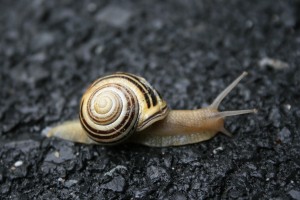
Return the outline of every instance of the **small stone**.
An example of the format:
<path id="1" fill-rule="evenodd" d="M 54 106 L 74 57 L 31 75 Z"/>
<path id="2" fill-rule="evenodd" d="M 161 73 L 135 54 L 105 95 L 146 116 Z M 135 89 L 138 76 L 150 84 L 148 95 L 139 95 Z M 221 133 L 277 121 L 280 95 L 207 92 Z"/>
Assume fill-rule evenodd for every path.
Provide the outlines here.
<path id="1" fill-rule="evenodd" d="M 187 199 L 185 195 L 181 193 L 176 193 L 173 197 L 172 199 L 175 200 L 186 200 Z"/>
<path id="2" fill-rule="evenodd" d="M 246 22 L 246 26 L 248 29 L 252 28 L 254 24 L 252 20 L 247 20 Z"/>
<path id="3" fill-rule="evenodd" d="M 31 65 L 26 69 L 28 70 L 24 70 L 21 66 L 19 67 L 14 68 L 11 72 L 11 78 L 19 82 L 27 83 L 32 84 L 36 83 L 45 79 L 50 75 L 48 71 L 42 67 L 34 64 L 35 65 Z"/>
<path id="4" fill-rule="evenodd" d="M 65 180 L 63 178 L 59 177 L 58 180 L 58 182 L 64 182 Z"/>
<path id="5" fill-rule="evenodd" d="M 38 66 L 34 66 L 32 65 L 29 70 L 28 77 L 29 78 L 26 82 L 32 83 L 36 83 L 37 82 L 45 79 L 49 76 L 49 72 L 43 68 Z"/>
<path id="6" fill-rule="evenodd" d="M 0 192 L 1 194 L 5 194 L 9 192 L 10 190 L 11 184 L 2 184 L 2 187 L 0 184 Z"/>
<path id="7" fill-rule="evenodd" d="M 39 52 L 39 53 L 32 55 L 29 59 L 31 62 L 40 63 L 44 62 L 46 60 L 47 56 L 44 52 Z"/>
<path id="8" fill-rule="evenodd" d="M 291 141 L 291 133 L 289 129 L 285 127 L 278 133 L 278 139 L 283 143 L 287 143 Z"/>
<path id="9" fill-rule="evenodd" d="M 5 146 L 9 148 L 15 148 L 20 150 L 24 153 L 27 153 L 34 150 L 34 149 L 38 149 L 38 148 L 40 145 L 40 143 L 36 141 L 29 139 L 30 140 L 17 141 L 11 142 L 6 144 Z"/>
<path id="10" fill-rule="evenodd" d="M 51 174 L 53 177 L 53 175 L 61 177 L 65 177 L 66 175 L 66 170 L 63 165 L 58 165 L 57 163 L 45 162 L 41 165 L 41 171 L 46 175 Z"/>
<path id="11" fill-rule="evenodd" d="M 75 153 L 73 151 L 72 146 L 64 141 L 63 140 L 60 144 L 59 149 L 56 151 L 48 153 L 45 159 L 45 162 L 60 163 L 62 163 L 66 161 L 75 159 L 76 157 Z"/>
<path id="12" fill-rule="evenodd" d="M 54 154 L 55 157 L 58 158 L 59 158 L 59 154 L 60 155 L 58 151 L 55 151 Z"/>
<path id="13" fill-rule="evenodd" d="M 153 29 L 154 28 L 158 30 L 162 28 L 164 24 L 163 25 L 163 21 L 162 21 L 158 19 L 153 21 L 152 22 Z"/>
<path id="14" fill-rule="evenodd" d="M 109 171 L 105 173 L 104 172 L 104 176 L 113 176 L 113 175 L 116 171 L 123 170 L 127 171 L 127 168 L 125 166 L 119 165 L 115 167 Z"/>
<path id="15" fill-rule="evenodd" d="M 32 48 L 36 50 L 39 49 L 47 47 L 53 44 L 55 40 L 55 38 L 54 34 L 53 34 L 49 32 L 43 32 L 45 33 L 41 33 L 32 38 L 31 44 Z"/>
<path id="16" fill-rule="evenodd" d="M 276 70 L 280 70 L 284 69 L 289 68 L 289 64 L 284 62 L 283 61 L 270 58 L 264 58 L 259 61 L 259 66 L 263 68 L 266 67 L 270 67 Z"/>
<path id="17" fill-rule="evenodd" d="M 288 193 L 292 198 L 296 200 L 300 200 L 300 191 L 294 190 L 290 190 Z"/>
<path id="18" fill-rule="evenodd" d="M 284 108 L 289 111 L 290 109 L 291 111 L 291 105 L 290 104 L 286 104 L 285 103 Z"/>
<path id="19" fill-rule="evenodd" d="M 19 167 L 23 165 L 23 161 L 18 161 L 14 163 L 14 167 Z"/>
<path id="20" fill-rule="evenodd" d="M 109 182 L 105 184 L 102 184 L 100 187 L 100 188 L 107 189 L 117 192 L 122 192 L 124 190 L 125 186 L 125 179 L 121 176 L 117 176 L 115 177 Z"/>
<path id="21" fill-rule="evenodd" d="M 87 9 L 89 12 L 93 12 L 96 11 L 97 7 L 97 5 L 95 3 L 91 2 L 87 4 Z"/>
<path id="22" fill-rule="evenodd" d="M 19 33 L 15 30 L 10 30 L 12 31 L 8 31 L 6 34 L 6 38 L 9 40 L 14 41 L 18 39 L 19 39 Z"/>
<path id="23" fill-rule="evenodd" d="M 93 39 L 83 44 L 82 45 L 76 52 L 76 56 L 80 59 L 86 62 L 87 62 L 91 61 L 95 53 L 96 54 L 98 55 L 101 54 L 104 49 L 104 45 L 102 45 L 100 40 L 96 38 Z"/>
<path id="24" fill-rule="evenodd" d="M 147 175 L 149 179 L 153 182 L 156 182 L 160 180 L 163 181 L 168 181 L 170 177 L 169 176 L 169 175 L 164 168 L 155 166 L 151 166 L 147 168 Z"/>
<path id="25" fill-rule="evenodd" d="M 174 85 L 174 89 L 180 93 L 185 93 L 183 94 L 187 93 L 188 88 L 191 83 L 190 84 L 190 80 L 182 78 L 183 79 L 181 79 L 176 83 Z"/>
<path id="26" fill-rule="evenodd" d="M 213 150 L 213 154 L 217 154 L 219 151 L 223 151 L 225 149 L 221 146 Z"/>
<path id="27" fill-rule="evenodd" d="M 120 7 L 114 6 L 107 6 L 107 7 L 103 9 L 97 14 L 96 19 L 97 21 L 101 21 L 116 27 L 121 27 L 125 25 L 128 21 L 130 18 L 132 14 L 130 11 Z"/>
<path id="28" fill-rule="evenodd" d="M 276 127 L 279 127 L 281 123 L 281 115 L 279 109 L 275 107 L 275 108 L 272 109 L 269 115 L 269 119 L 274 123 L 272 124 Z"/>
<path id="29" fill-rule="evenodd" d="M 21 107 L 17 109 L 23 114 L 31 114 L 36 112 L 40 109 L 36 106 L 21 106 Z"/>
<path id="30" fill-rule="evenodd" d="M 148 189 L 147 188 L 143 189 L 134 191 L 134 197 L 137 199 L 145 199 L 146 195 L 147 195 Z"/>
<path id="31" fill-rule="evenodd" d="M 79 182 L 76 180 L 69 180 L 65 182 L 65 186 L 69 188 L 70 187 L 71 187 Z"/>
<path id="32" fill-rule="evenodd" d="M 103 51 L 104 50 L 104 46 L 100 45 L 98 45 L 95 49 L 95 53 L 96 55 L 100 55 Z"/>

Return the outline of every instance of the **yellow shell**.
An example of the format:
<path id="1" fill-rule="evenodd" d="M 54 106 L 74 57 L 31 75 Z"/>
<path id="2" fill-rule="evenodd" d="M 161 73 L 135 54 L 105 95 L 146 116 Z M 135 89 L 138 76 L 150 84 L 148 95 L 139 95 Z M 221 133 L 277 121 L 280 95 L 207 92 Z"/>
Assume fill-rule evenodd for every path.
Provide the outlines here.
<path id="1" fill-rule="evenodd" d="M 101 78 L 95 81 L 86 91 L 82 98 L 80 106 L 80 120 L 83 127 L 91 139 L 99 143 L 108 144 L 113 144 L 118 143 L 124 140 L 134 133 L 143 130 L 155 122 L 166 117 L 168 110 L 166 102 L 161 97 L 158 93 L 144 78 L 128 73 L 116 73 Z"/>

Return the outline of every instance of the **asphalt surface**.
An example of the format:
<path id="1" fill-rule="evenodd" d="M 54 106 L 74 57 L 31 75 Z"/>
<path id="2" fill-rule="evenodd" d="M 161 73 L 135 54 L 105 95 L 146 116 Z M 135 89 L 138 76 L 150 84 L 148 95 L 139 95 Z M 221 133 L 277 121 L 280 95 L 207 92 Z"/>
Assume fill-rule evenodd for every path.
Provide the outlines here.
<path id="1" fill-rule="evenodd" d="M 14 1 L 2 0 L 0 8 L 0 199 L 210 199 L 300 199 L 300 134 L 299 129 L 300 107 L 300 69 L 300 1 L 258 1 L 217 0 L 187 1 L 172 0 L 162 1 L 50 1 L 36 0 Z M 228 118 L 225 127 L 235 135 L 231 138 L 219 134 L 211 140 L 201 143 L 179 147 L 153 148 L 128 144 L 110 147 L 82 145 L 41 136 L 41 130 L 77 116 L 81 95 L 91 82 L 97 78 L 115 71 L 131 72 L 145 77 L 162 95 L 172 109 L 194 109 L 209 105 L 216 96 L 243 71 L 248 71 L 249 75 L 238 86 L 221 104 L 220 110 L 258 108 L 258 114 Z"/>

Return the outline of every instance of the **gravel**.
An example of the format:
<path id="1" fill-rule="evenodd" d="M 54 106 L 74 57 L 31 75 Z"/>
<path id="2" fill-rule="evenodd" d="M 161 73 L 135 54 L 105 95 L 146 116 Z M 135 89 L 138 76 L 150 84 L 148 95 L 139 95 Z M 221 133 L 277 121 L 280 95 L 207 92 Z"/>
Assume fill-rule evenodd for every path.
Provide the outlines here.
<path id="1" fill-rule="evenodd" d="M 216 0 L 118 1 L 57 1 L 25 0 L 21 1 L 2 1 L 0 10 L 0 199 L 300 199 L 300 128 L 299 124 L 300 112 L 300 69 L 300 16 L 300 4 L 298 0 L 282 1 L 237 1 L 233 0 L 221 1 Z M 220 134 L 209 141 L 180 147 L 152 148 L 129 144 L 110 147 L 83 145 L 52 138 L 45 138 L 41 134 L 44 129 L 69 119 L 77 118 L 78 106 L 82 94 L 91 82 L 96 78 L 117 71 L 125 71 L 143 76 L 158 89 L 172 109 L 192 109 L 206 106 L 234 79 L 245 70 L 250 73 L 221 104 L 220 110 L 258 108 L 259 114 L 228 118 L 225 127 L 235 135 L 231 138 Z"/>

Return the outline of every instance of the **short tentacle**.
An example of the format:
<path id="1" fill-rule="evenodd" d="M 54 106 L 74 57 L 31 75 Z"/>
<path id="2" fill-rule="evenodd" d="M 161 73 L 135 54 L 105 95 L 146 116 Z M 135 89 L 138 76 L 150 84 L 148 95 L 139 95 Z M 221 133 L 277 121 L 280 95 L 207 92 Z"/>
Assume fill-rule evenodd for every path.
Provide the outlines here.
<path id="1" fill-rule="evenodd" d="M 226 129 L 225 128 L 224 126 L 223 126 L 220 131 L 221 132 L 227 136 L 230 137 L 232 137 L 232 133 L 230 132 Z"/>

